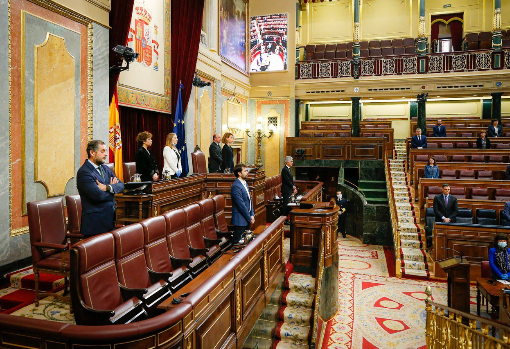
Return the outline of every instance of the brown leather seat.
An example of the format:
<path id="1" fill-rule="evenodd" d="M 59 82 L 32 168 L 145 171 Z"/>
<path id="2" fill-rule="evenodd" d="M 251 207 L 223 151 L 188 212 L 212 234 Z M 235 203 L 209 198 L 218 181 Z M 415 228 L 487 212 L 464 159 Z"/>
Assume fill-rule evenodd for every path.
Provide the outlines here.
<path id="1" fill-rule="evenodd" d="M 510 144 L 497 143 L 496 145 L 495 143 L 495 149 L 508 149 L 510 148 Z"/>
<path id="2" fill-rule="evenodd" d="M 116 249 L 115 260 L 119 282 L 123 286 L 131 290 L 143 301 L 149 314 L 154 314 L 157 310 L 157 305 L 167 298 L 171 295 L 167 282 L 168 274 L 149 273 L 149 269 L 147 267 L 144 249 L 144 234 L 142 225 L 137 223 L 114 230 L 111 234 L 114 236 Z"/>
<path id="3" fill-rule="evenodd" d="M 430 186 L 425 188 L 427 188 L 427 198 L 433 198 L 437 195 L 441 193 L 442 193 L 442 188 L 438 186 Z"/>
<path id="4" fill-rule="evenodd" d="M 427 144 L 427 148 L 438 148 L 438 144 L 433 142 L 428 142 Z"/>
<path id="5" fill-rule="evenodd" d="M 498 201 L 510 201 L 510 189 L 496 189 L 495 192 L 495 200 Z"/>
<path id="6" fill-rule="evenodd" d="M 126 162 L 128 163 L 123 163 L 123 167 L 124 171 L 123 170 L 124 179 L 124 183 L 126 183 L 130 182 L 131 177 L 136 173 L 136 162 Z"/>
<path id="7" fill-rule="evenodd" d="M 182 208 L 166 212 L 162 215 L 165 217 L 167 226 L 167 241 L 168 249 L 172 259 L 180 260 L 190 269 L 192 277 L 199 275 L 204 270 L 207 268 L 207 257 L 200 255 L 195 255 L 192 257 L 186 234 L 186 215 Z"/>
<path id="8" fill-rule="evenodd" d="M 486 157 L 483 155 L 472 155 L 470 160 L 472 161 L 470 162 L 486 162 Z"/>
<path id="9" fill-rule="evenodd" d="M 343 51 L 347 50 L 347 43 L 337 43 L 336 45 L 336 49 L 337 53 L 339 51 Z"/>
<path id="10" fill-rule="evenodd" d="M 75 245 L 72 252 L 72 261 L 73 269 L 71 277 L 72 287 L 71 287 L 73 307 L 76 323 L 80 325 L 96 325 L 121 324 L 142 320 L 148 317 L 141 300 L 136 297 L 132 297 L 122 291 L 118 281 L 117 270 L 114 262 L 115 252 L 115 242 L 112 233 L 104 233 L 82 241 Z"/>
<path id="11" fill-rule="evenodd" d="M 71 195 L 65 197 L 66 205 L 67 209 L 68 223 L 68 236 L 71 240 L 71 242 L 73 245 L 85 237 L 80 233 L 82 208 L 80 195 Z"/>
<path id="12" fill-rule="evenodd" d="M 335 52 L 336 50 L 336 46 L 338 45 L 334 44 L 327 44 L 326 47 L 325 51 L 328 52 Z"/>
<path id="13" fill-rule="evenodd" d="M 475 200 L 489 200 L 488 188 L 472 188 L 471 191 L 471 198 Z"/>
<path id="14" fill-rule="evenodd" d="M 390 56 L 394 55 L 394 52 L 392 47 L 383 47 L 385 48 L 381 48 L 381 52 L 382 56 Z"/>
<path id="15" fill-rule="evenodd" d="M 449 142 L 445 142 L 441 143 L 441 148 L 453 148 L 453 143 Z"/>
<path id="16" fill-rule="evenodd" d="M 447 169 L 443 169 L 445 170 L 441 170 L 441 178 L 444 179 L 457 179 L 457 174 L 455 170 Z"/>
<path id="17" fill-rule="evenodd" d="M 469 144 L 466 142 L 457 142 L 457 148 L 469 148 Z"/>
<path id="18" fill-rule="evenodd" d="M 381 40 L 380 43 L 380 47 L 383 48 L 391 48 L 392 46 L 392 40 Z"/>
<path id="19" fill-rule="evenodd" d="M 337 59 L 341 59 L 346 58 L 346 51 L 344 50 L 337 50 L 335 53 L 335 58 Z"/>
<path id="20" fill-rule="evenodd" d="M 405 53 L 405 48 L 403 47 L 394 47 L 393 50 L 393 54 L 396 55 L 404 55 Z"/>
<path id="21" fill-rule="evenodd" d="M 359 41 L 360 49 L 369 49 L 369 42 L 367 41 L 361 41 L 360 43 Z"/>
<path id="22" fill-rule="evenodd" d="M 350 137 L 350 133 L 346 132 L 339 132 L 338 135 L 338 137 Z"/>
<path id="23" fill-rule="evenodd" d="M 420 154 L 415 156 L 415 162 L 428 162 L 428 157 L 429 159 L 428 155 L 427 155 Z"/>
<path id="24" fill-rule="evenodd" d="M 404 38 L 403 41 L 403 46 L 406 47 L 412 47 L 410 46 L 414 47 L 415 45 L 415 39 L 413 38 Z"/>
<path id="25" fill-rule="evenodd" d="M 451 162 L 465 162 L 466 160 L 466 156 L 464 155 L 452 155 L 451 158 Z"/>
<path id="26" fill-rule="evenodd" d="M 191 157 L 192 159 L 193 173 L 198 174 L 203 174 L 207 173 L 207 169 L 206 160 L 205 154 L 201 151 L 199 147 L 197 145 L 194 152 L 192 152 Z"/>
<path id="27" fill-rule="evenodd" d="M 113 173 L 116 175 L 115 170 L 115 163 L 105 163 L 105 164 L 112 172 Z"/>
<path id="28" fill-rule="evenodd" d="M 153 273 L 166 273 L 165 278 L 168 282 L 171 292 L 174 293 L 186 284 L 192 279 L 190 271 L 186 266 L 187 264 L 181 260 L 171 259 L 167 243 L 166 221 L 164 216 L 156 216 L 141 222 L 144 233 L 144 248 L 147 267 Z"/>
<path id="29" fill-rule="evenodd" d="M 381 41 L 377 40 L 374 40 L 369 42 L 369 47 L 370 49 L 375 48 L 381 48 Z"/>
<path id="30" fill-rule="evenodd" d="M 69 301 L 69 297 L 61 297 L 56 294 L 48 292 L 41 292 L 39 289 L 39 275 L 40 271 L 47 273 L 65 276 L 65 289 L 64 294 L 67 295 L 68 289 L 68 280 L 70 268 L 69 259 L 69 251 L 67 243 L 67 233 L 63 200 L 60 198 L 51 198 L 46 200 L 29 202 L 27 206 L 30 240 L 32 257 L 33 269 L 35 280 L 35 300 L 37 305 L 40 297 L 46 294 L 50 294 L 63 299 Z"/>
<path id="31" fill-rule="evenodd" d="M 466 197 L 466 188 L 462 187 L 454 187 L 452 186 L 450 190 L 451 195 L 461 199 L 465 199 Z"/>
<path id="32" fill-rule="evenodd" d="M 214 203 L 212 199 L 205 199 L 198 202 L 199 207 L 200 205 L 202 227 L 203 231 L 203 235 L 207 249 L 213 247 L 211 246 L 218 245 L 221 249 L 223 253 L 226 250 L 230 247 L 232 238 L 232 234 L 228 232 L 224 233 L 217 231 L 214 220 Z"/>
<path id="33" fill-rule="evenodd" d="M 227 225 L 224 209 L 225 207 L 225 199 L 223 195 L 217 195 L 212 198 L 214 205 L 214 218 L 216 229 L 222 232 L 230 232 Z M 274 176 L 276 177 L 276 182 L 277 192 L 280 197 L 281 195 L 281 183 L 278 179 L 278 176 Z"/>
<path id="34" fill-rule="evenodd" d="M 446 162 L 447 160 L 447 159 L 445 155 L 437 154 L 439 155 L 435 155 L 436 162 Z"/>
<path id="35" fill-rule="evenodd" d="M 483 170 L 485 171 L 477 171 L 477 178 L 480 179 L 484 179 L 489 180 L 493 179 L 493 172 L 491 171 L 487 171 Z"/>
<path id="36" fill-rule="evenodd" d="M 190 250 L 192 256 L 200 255 L 207 256 L 208 263 L 211 264 L 221 256 L 221 248 L 216 244 L 208 248 L 205 243 L 204 237 L 204 233 L 201 222 L 201 210 L 199 204 L 193 204 L 183 208 L 186 215 L 186 233 Z"/>
<path id="37" fill-rule="evenodd" d="M 501 155 L 489 155 L 489 157 L 488 161 L 494 163 L 503 163 L 503 156 Z"/>
<path id="38" fill-rule="evenodd" d="M 392 42 L 392 47 L 396 48 L 399 47 L 403 47 L 403 39 L 393 39 Z"/>
<path id="39" fill-rule="evenodd" d="M 473 170 L 460 170 L 459 173 L 459 179 L 475 179 L 475 171 Z"/>

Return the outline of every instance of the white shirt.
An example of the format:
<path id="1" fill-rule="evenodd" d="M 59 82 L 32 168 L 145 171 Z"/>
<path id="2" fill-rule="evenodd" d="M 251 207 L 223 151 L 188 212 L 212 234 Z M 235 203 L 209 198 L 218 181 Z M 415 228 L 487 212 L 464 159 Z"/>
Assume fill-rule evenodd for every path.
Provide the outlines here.
<path id="1" fill-rule="evenodd" d="M 250 202 L 250 211 L 251 211 L 253 207 L 252 206 L 252 202 L 251 197 L 248 186 L 247 187 L 247 182 L 241 178 L 239 178 L 239 179 L 241 183 L 245 189 L 248 195 Z"/>
<path id="2" fill-rule="evenodd" d="M 177 174 L 178 170 L 182 171 L 182 167 L 181 163 L 178 159 L 177 155 L 174 149 L 170 148 L 169 146 L 165 146 L 163 152 L 164 161 L 163 172 L 167 171 L 172 175 Z"/>

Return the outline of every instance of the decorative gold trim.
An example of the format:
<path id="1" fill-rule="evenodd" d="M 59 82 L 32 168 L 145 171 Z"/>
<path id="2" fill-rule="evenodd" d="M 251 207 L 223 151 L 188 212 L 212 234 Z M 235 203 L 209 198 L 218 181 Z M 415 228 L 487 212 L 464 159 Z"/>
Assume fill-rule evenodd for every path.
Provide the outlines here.
<path id="1" fill-rule="evenodd" d="M 25 118 L 25 67 L 25 17 L 26 11 L 22 10 L 21 13 L 21 33 L 20 37 L 21 45 L 21 92 L 21 103 L 20 107 L 21 113 L 21 184 L 22 188 L 21 193 L 21 209 L 22 215 L 26 214 L 26 192 L 25 188 L 26 184 L 25 177 L 25 165 L 26 161 L 25 154 L 25 123 L 26 125 Z M 12 204 L 12 194 L 10 200 Z M 11 215 L 12 213 L 12 207 L 11 209 Z M 11 222 L 12 225 L 12 219 Z"/>
<path id="2" fill-rule="evenodd" d="M 111 2 L 109 6 L 97 0 L 85 0 L 88 2 L 99 8 L 108 12 L 112 11 L 111 10 Z"/>
<path id="3" fill-rule="evenodd" d="M 15 229 L 11 229 L 10 236 L 13 237 L 25 234 L 29 232 L 29 227 L 28 226 L 24 227 Z M 11 221 L 12 223 L 12 219 L 11 217 Z M 12 224 L 11 222 L 11 226 L 12 228 Z M 12 216 L 12 213 L 11 214 Z"/>
<path id="4" fill-rule="evenodd" d="M 88 26 L 89 23 L 96 23 L 108 29 L 111 29 L 111 27 L 107 26 L 77 12 L 71 10 L 59 4 L 49 0 L 27 0 L 37 5 L 75 21 Z"/>
<path id="5" fill-rule="evenodd" d="M 89 23 L 87 26 L 87 141 L 91 141 L 93 138 L 93 24 Z"/>
<path id="6" fill-rule="evenodd" d="M 236 319 L 238 324 L 242 323 L 241 322 L 241 306 L 240 302 L 241 302 L 240 286 L 240 282 L 237 282 L 236 293 Z"/>

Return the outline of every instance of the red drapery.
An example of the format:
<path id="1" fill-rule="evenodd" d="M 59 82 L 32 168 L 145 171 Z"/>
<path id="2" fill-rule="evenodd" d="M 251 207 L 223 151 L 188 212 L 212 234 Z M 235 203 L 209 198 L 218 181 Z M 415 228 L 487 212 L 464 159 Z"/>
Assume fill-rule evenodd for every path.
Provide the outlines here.
<path id="1" fill-rule="evenodd" d="M 179 84 L 182 83 L 184 87 L 182 90 L 182 101 L 185 112 L 189 100 L 191 91 L 198 53 L 202 23 L 204 0 L 172 0 L 171 16 L 172 18 L 171 43 L 171 48 L 172 56 L 171 60 L 172 84 L 172 102 L 173 114 L 175 114 L 179 89 Z"/>
<path id="2" fill-rule="evenodd" d="M 153 134 L 153 142 L 150 150 L 153 155 L 161 173 L 163 165 L 163 151 L 167 134 L 173 131 L 173 119 L 170 115 L 153 111 L 133 108 L 123 106 L 119 106 L 121 118 L 122 149 L 123 162 L 134 162 L 135 154 L 139 146 L 136 141 L 136 137 L 139 132 L 147 131 Z"/>
<path id="3" fill-rule="evenodd" d="M 118 45 L 125 45 L 128 37 L 133 8 L 134 0 L 111 0 L 111 10 L 109 16 L 109 22 L 111 29 L 109 32 L 109 66 L 119 65 L 119 55 L 112 52 L 112 48 Z M 109 101 L 112 100 L 113 93 L 118 80 L 119 73 L 109 76 Z"/>
<path id="4" fill-rule="evenodd" d="M 455 51 L 461 51 L 463 28 L 463 13 L 452 13 L 454 14 L 433 15 L 431 18 L 431 42 L 434 43 L 434 41 L 438 39 L 439 35 L 439 27 L 441 23 L 447 25 L 450 29 L 451 34 L 452 38 L 452 45 Z"/>

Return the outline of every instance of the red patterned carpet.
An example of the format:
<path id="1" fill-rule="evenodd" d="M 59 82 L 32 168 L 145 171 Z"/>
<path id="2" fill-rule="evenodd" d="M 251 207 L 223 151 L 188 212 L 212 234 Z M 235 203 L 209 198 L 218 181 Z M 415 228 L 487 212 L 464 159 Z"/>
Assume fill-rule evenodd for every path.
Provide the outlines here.
<path id="1" fill-rule="evenodd" d="M 349 237 L 339 241 L 339 299 L 340 309 L 334 318 L 327 323 L 322 348 L 425 348 L 425 323 L 426 317 L 424 300 L 426 286 L 431 285 L 434 301 L 446 304 L 446 283 L 395 278 L 391 276 L 394 263 L 393 258 L 387 266 L 386 257 L 392 256 L 383 247 L 363 244 L 357 239 Z"/>

